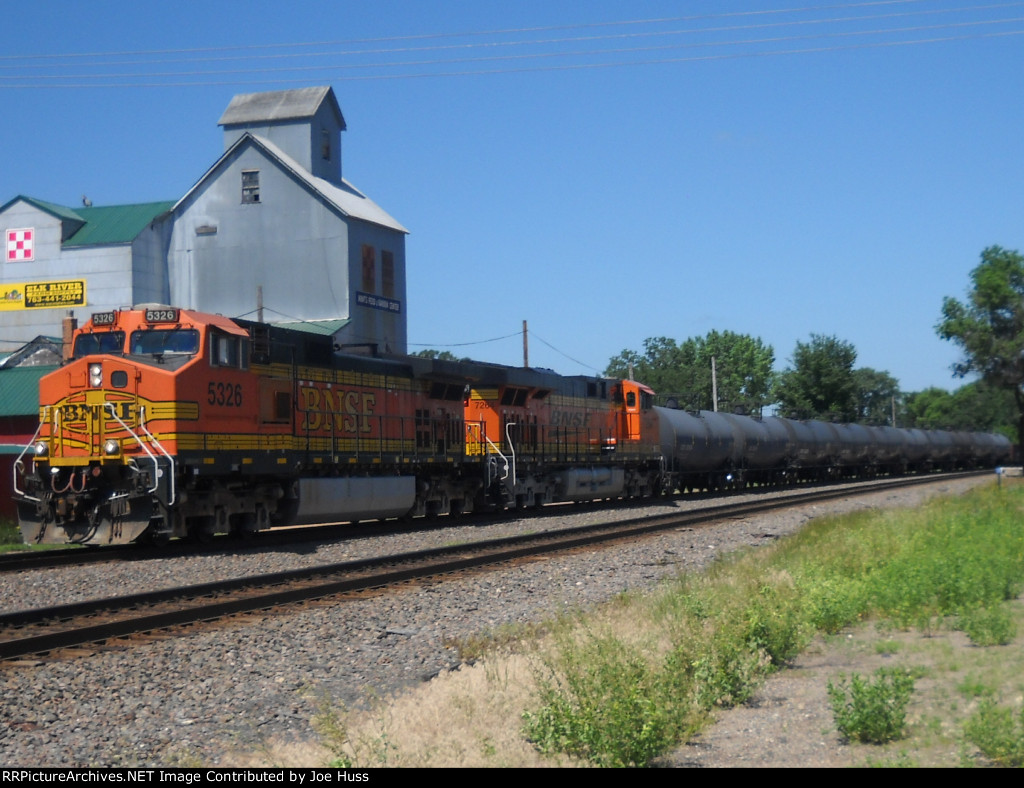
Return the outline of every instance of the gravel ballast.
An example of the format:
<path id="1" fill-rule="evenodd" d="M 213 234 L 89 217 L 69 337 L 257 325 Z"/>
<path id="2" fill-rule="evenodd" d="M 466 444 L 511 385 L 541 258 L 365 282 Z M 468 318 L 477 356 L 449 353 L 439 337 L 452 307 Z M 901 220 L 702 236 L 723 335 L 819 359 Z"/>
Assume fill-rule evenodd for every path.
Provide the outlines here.
<path id="1" fill-rule="evenodd" d="M 758 546 L 795 531 L 813 517 L 865 508 L 913 506 L 937 494 L 958 494 L 991 478 L 979 477 L 884 492 L 721 523 L 709 528 L 676 530 L 632 544 L 546 560 L 444 582 L 422 583 L 373 597 L 338 603 L 319 603 L 280 614 L 109 649 L 88 649 L 79 658 L 6 667 L 0 674 L 3 716 L 0 726 L 0 763 L 6 766 L 220 766 L 228 753 L 274 740 L 316 740 L 311 722 L 325 699 L 353 708 L 373 696 L 386 696 L 458 665 L 459 656 L 451 644 L 506 624 L 542 620 L 565 610 L 601 603 L 623 591 L 649 588 L 668 575 L 705 566 L 716 556 L 742 546 Z M 4 612 L 63 602 L 71 602 L 442 545 L 610 519 L 597 510 L 569 508 L 559 517 L 512 519 L 487 527 L 457 525 L 400 535 L 207 556 L 143 560 L 0 575 L 0 597 Z M 665 513 L 666 507 L 691 508 L 716 502 L 685 499 L 648 506 L 650 513 Z M 645 509 L 631 509 L 628 516 L 640 516 Z"/>

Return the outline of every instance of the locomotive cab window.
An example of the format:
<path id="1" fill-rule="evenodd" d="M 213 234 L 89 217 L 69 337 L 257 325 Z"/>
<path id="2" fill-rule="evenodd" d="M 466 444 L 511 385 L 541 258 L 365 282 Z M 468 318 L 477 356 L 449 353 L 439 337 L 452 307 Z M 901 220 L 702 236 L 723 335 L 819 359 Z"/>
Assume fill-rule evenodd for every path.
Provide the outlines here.
<path id="1" fill-rule="evenodd" d="M 217 331 L 210 331 L 210 366 L 227 367 L 238 369 L 248 369 L 248 341 L 241 337 L 224 334 Z"/>
<path id="2" fill-rule="evenodd" d="M 79 334 L 75 339 L 73 353 L 74 358 L 81 358 L 89 355 L 100 354 L 123 354 L 124 350 L 125 334 L 122 330 L 98 333 L 87 333 Z"/>
<path id="3" fill-rule="evenodd" d="M 138 355 L 196 355 L 199 351 L 199 333 L 194 329 L 157 329 L 153 330 L 139 330 L 132 332 L 130 342 L 130 353 Z"/>

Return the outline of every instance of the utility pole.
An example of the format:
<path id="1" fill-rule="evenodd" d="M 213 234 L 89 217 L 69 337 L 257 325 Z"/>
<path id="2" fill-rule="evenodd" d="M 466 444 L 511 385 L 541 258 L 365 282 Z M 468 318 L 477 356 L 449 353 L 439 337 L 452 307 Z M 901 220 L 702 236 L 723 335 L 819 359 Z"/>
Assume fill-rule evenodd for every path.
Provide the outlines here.
<path id="1" fill-rule="evenodd" d="M 718 412 L 717 374 L 716 369 L 716 360 L 713 355 L 711 358 L 712 375 L 713 397 L 713 412 Z"/>
<path id="2" fill-rule="evenodd" d="M 523 326 L 522 330 L 523 340 L 523 364 L 524 368 L 529 368 L 528 343 L 528 338 L 527 321 L 523 319 Z"/>

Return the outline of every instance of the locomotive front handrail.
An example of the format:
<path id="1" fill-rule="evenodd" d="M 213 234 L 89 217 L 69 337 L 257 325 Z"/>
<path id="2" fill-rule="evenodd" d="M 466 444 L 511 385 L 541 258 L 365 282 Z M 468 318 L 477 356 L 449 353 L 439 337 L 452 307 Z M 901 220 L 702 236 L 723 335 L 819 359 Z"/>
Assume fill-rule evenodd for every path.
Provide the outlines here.
<path id="1" fill-rule="evenodd" d="M 160 472 L 158 459 L 152 452 L 138 434 L 125 422 L 117 414 L 113 403 L 106 403 L 105 406 L 109 411 L 111 415 L 120 425 L 138 444 L 154 463 L 154 486 L 147 491 L 151 494 L 155 493 L 159 487 L 159 478 Z M 170 464 L 169 494 L 168 506 L 172 506 L 175 502 L 176 497 L 175 484 L 174 459 L 151 433 L 145 425 L 145 406 L 139 406 L 139 426 L 149 439 L 168 460 Z"/>
<path id="2" fill-rule="evenodd" d="M 12 468 L 12 484 L 13 490 L 19 497 L 39 503 L 40 499 L 29 495 L 18 487 L 18 473 L 19 469 L 24 470 L 22 459 L 29 450 L 33 448 L 40 433 L 43 423 L 41 420 L 28 444 L 24 447 L 14 462 Z M 47 405 L 44 409 L 44 420 L 46 417 L 46 412 L 49 408 Z"/>

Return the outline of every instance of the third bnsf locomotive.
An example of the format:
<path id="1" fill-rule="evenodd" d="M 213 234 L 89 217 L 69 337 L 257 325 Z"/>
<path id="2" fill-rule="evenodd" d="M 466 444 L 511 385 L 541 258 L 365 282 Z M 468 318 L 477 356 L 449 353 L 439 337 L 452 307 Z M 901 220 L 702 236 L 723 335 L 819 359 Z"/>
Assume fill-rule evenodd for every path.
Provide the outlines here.
<path id="1" fill-rule="evenodd" d="M 40 428 L 15 465 L 15 488 L 22 534 L 27 543 L 111 544 L 258 531 L 277 525 L 326 521 L 352 521 L 535 506 L 551 502 L 646 496 L 679 491 L 946 468 L 995 466 L 1009 457 L 1011 443 L 1001 436 L 769 419 L 656 407 L 652 390 L 637 381 L 563 376 L 539 370 L 411 357 L 374 357 L 336 353 L 330 337 L 159 305 L 96 314 L 74 334 L 72 359 L 40 381 Z"/>

